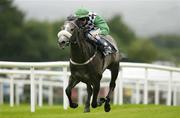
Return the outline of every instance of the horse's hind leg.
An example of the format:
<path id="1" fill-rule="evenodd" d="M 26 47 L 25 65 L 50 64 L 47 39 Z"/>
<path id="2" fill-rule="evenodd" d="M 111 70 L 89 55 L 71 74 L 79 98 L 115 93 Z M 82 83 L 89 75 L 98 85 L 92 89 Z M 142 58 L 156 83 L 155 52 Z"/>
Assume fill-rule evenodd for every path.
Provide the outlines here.
<path id="1" fill-rule="evenodd" d="M 87 92 L 88 94 L 85 105 L 84 112 L 90 112 L 90 101 L 92 94 L 92 89 L 91 85 L 87 85 Z"/>
<path id="2" fill-rule="evenodd" d="M 111 108 L 110 107 L 110 97 L 112 94 L 116 85 L 116 80 L 118 75 L 119 69 L 119 63 L 117 63 L 113 65 L 111 69 L 110 67 L 111 75 L 111 79 L 109 87 L 109 91 L 106 97 L 104 109 L 106 112 L 109 112 Z"/>
<path id="3" fill-rule="evenodd" d="M 79 82 L 80 81 L 71 77 L 73 76 L 70 76 L 68 85 L 66 89 L 66 94 L 69 100 L 69 104 L 71 108 L 77 108 L 78 106 L 78 104 L 72 102 L 71 96 L 71 92 L 72 88 L 74 88 Z"/>

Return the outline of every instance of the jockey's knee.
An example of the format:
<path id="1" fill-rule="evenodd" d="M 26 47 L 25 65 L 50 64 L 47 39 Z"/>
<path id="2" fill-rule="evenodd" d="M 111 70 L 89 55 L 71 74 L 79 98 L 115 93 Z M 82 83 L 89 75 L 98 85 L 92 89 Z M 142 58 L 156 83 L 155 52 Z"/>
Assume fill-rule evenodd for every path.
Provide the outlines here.
<path id="1" fill-rule="evenodd" d="M 86 37 L 91 40 L 94 41 L 95 41 L 95 37 L 92 37 L 94 36 L 89 33 L 86 33 Z"/>

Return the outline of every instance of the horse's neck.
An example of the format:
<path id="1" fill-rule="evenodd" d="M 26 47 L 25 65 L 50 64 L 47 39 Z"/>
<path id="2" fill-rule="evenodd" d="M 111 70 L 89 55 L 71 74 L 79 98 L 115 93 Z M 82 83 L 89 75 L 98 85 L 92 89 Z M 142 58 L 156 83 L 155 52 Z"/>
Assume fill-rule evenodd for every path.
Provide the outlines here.
<path id="1" fill-rule="evenodd" d="M 76 44 L 71 44 L 71 59 L 76 62 L 84 62 L 88 60 L 95 52 L 94 47 L 93 49 L 92 45 L 85 41 L 85 38 L 84 40 L 80 39 L 82 40 L 80 41 Z"/>

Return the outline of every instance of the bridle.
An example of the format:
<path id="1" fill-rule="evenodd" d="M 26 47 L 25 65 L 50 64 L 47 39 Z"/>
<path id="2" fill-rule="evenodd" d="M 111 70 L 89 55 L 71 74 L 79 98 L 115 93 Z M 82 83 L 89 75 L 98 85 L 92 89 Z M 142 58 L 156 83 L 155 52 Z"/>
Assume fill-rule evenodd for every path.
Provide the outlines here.
<path id="1" fill-rule="evenodd" d="M 64 36 L 69 40 L 65 42 L 65 46 L 68 46 L 71 42 L 71 44 L 75 44 L 78 42 L 74 41 L 70 40 L 70 39 L 72 35 L 72 33 L 71 33 L 65 29 L 64 29 L 60 31 L 57 36 L 59 37 Z M 70 20 L 72 21 L 67 21 L 64 23 L 69 23 L 73 25 L 74 25 L 75 28 L 73 29 L 77 28 L 79 30 L 80 29 L 77 24 L 76 24 L 74 20 Z"/>
<path id="2" fill-rule="evenodd" d="M 69 39 L 66 43 L 67 44 L 69 44 L 64 46 L 68 46 L 70 43 L 73 44 L 77 44 L 77 43 L 76 39 L 74 42 L 74 40 L 70 40 L 71 36 L 72 36 L 72 34 L 66 30 L 62 30 L 58 33 L 58 37 L 61 37 L 59 36 L 63 35 L 67 38 Z M 70 57 L 70 62 L 71 64 L 81 66 L 89 64 L 95 57 L 97 53 L 97 48 L 96 46 L 96 50 L 94 54 L 93 53 L 93 57 L 92 55 L 87 61 L 81 63 L 73 61 Z M 75 27 L 75 29 L 76 27 L 78 31 L 80 29 L 78 25 L 73 21 L 75 20 L 71 21 L 65 21 L 68 22 L 74 25 Z"/>

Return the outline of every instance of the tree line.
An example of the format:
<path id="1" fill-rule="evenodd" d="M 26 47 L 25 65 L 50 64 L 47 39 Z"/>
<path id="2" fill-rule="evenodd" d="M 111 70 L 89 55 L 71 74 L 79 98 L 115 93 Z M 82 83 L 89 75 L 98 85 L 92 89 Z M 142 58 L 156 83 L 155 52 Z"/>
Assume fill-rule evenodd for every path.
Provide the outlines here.
<path id="1" fill-rule="evenodd" d="M 54 21 L 48 22 L 50 21 L 41 21 L 29 19 L 25 21 L 25 14 L 21 11 L 15 6 L 13 5 L 11 0 L 1 0 L 0 3 L 0 60 L 3 61 L 56 61 L 69 60 L 69 47 L 64 50 L 60 50 L 57 43 L 57 34 L 61 28 L 63 24 L 64 20 Z M 139 62 L 146 62 L 150 63 L 157 60 L 165 61 L 169 61 L 174 63 L 178 65 L 180 62 L 180 35 L 170 34 L 153 36 L 148 38 L 138 37 L 130 27 L 125 23 L 120 15 L 116 15 L 109 20 L 107 22 L 110 28 L 111 34 L 116 41 L 121 52 L 127 57 L 126 61 Z"/>

